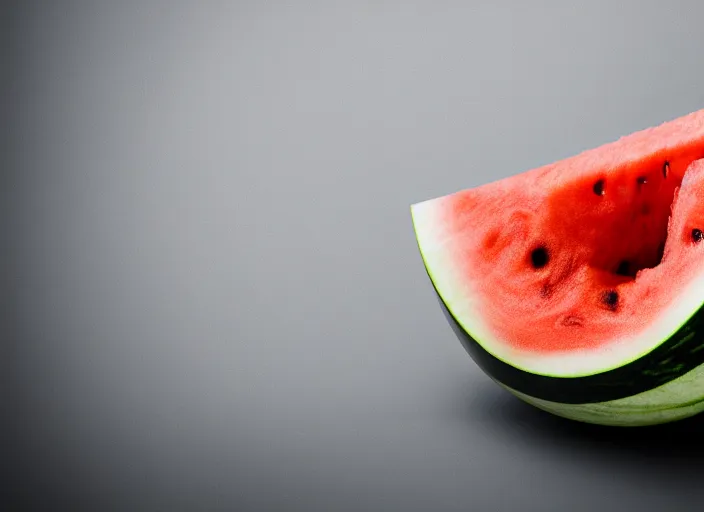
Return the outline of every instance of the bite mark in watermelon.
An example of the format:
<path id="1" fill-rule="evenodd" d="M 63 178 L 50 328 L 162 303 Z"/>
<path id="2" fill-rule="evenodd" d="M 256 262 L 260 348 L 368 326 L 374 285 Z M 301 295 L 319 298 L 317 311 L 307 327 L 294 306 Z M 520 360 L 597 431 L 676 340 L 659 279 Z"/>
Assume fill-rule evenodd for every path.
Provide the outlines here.
<path id="1" fill-rule="evenodd" d="M 557 162 L 515 176 L 413 205 L 411 209 L 419 249 L 446 316 L 476 362 L 497 382 L 525 400 L 554 413 L 584 421 L 618 424 L 644 424 L 681 418 L 704 409 L 704 382 L 698 377 L 704 360 L 703 308 L 704 293 L 704 109 Z"/>

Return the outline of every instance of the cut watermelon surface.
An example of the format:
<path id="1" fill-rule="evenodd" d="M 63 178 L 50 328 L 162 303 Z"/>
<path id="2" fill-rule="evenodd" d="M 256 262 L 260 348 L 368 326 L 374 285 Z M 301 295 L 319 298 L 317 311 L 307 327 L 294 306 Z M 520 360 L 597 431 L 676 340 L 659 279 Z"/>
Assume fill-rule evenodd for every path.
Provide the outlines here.
<path id="1" fill-rule="evenodd" d="M 682 419 L 704 409 L 704 314 L 704 109 L 572 157 L 515 176 L 413 205 L 411 211 L 419 248 L 428 274 L 450 323 L 477 364 L 497 382 L 521 398 L 552 413 L 582 421 L 619 425 L 643 425 Z"/>

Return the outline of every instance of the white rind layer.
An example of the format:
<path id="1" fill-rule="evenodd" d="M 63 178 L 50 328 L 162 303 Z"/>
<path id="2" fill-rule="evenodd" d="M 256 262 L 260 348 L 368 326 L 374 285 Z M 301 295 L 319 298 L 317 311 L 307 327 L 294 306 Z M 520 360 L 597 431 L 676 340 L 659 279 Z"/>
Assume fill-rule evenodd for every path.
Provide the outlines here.
<path id="1" fill-rule="evenodd" d="M 449 256 L 454 253 L 453 238 L 439 217 L 445 198 L 441 197 L 411 205 L 411 212 L 419 248 L 429 275 L 446 306 L 462 328 L 488 352 L 505 363 L 530 373 L 558 377 L 579 377 L 607 371 L 641 358 L 672 336 L 701 307 L 704 300 L 704 270 L 683 289 L 675 303 L 664 309 L 636 335 L 614 339 L 597 349 L 575 350 L 549 354 L 532 352 L 514 348 L 494 334 L 482 317 L 479 297 L 475 290 L 475 284 L 466 276 L 460 274 Z"/>

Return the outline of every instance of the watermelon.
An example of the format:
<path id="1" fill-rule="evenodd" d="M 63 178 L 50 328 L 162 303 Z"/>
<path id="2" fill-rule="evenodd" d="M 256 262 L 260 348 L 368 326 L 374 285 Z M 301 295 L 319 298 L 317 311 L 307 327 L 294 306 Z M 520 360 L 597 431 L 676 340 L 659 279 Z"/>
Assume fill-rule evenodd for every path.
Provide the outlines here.
<path id="1" fill-rule="evenodd" d="M 704 410 L 704 109 L 638 132 L 568 158 L 506 178 L 411 205 L 411 212 L 418 248 L 444 314 L 474 362 L 498 384 L 521 399 L 545 411 L 577 421 L 618 426 L 642 426 L 681 420 Z"/>

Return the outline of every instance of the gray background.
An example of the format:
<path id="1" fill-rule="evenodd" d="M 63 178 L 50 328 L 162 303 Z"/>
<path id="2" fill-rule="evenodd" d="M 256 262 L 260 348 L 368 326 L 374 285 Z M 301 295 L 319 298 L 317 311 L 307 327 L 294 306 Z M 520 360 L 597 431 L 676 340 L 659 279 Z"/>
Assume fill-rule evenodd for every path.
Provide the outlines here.
<path id="1" fill-rule="evenodd" d="M 381 1 L 357 2 L 17 2 L 4 4 L 2 39 L 2 313 L 4 465 L 9 472 L 2 489 L 19 510 L 106 510 L 475 511 L 700 510 L 704 494 L 703 420 L 630 433 L 570 424 L 536 411 L 505 394 L 478 371 L 446 324 L 418 256 L 409 215 L 409 204 L 508 176 L 704 107 L 702 2 Z"/>

